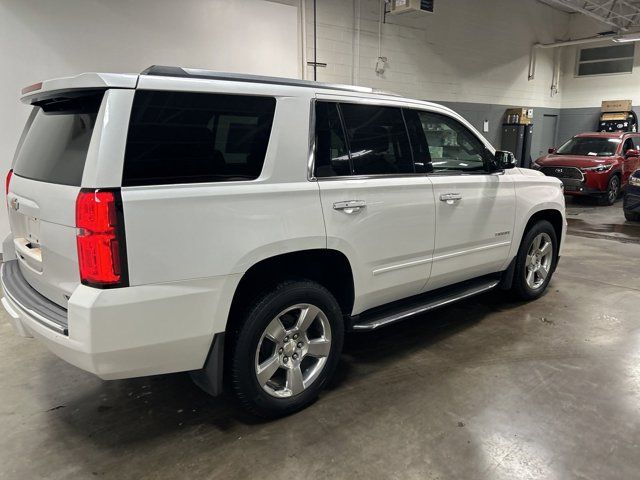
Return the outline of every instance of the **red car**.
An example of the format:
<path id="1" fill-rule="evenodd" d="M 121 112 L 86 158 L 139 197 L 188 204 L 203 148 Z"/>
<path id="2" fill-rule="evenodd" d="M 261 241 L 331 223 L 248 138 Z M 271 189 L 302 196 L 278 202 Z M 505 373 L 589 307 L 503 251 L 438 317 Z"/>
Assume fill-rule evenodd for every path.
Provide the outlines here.
<path id="1" fill-rule="evenodd" d="M 640 166 L 640 133 L 585 133 L 576 135 L 558 149 L 550 149 L 548 155 L 541 157 L 533 162 L 532 168 L 539 170 L 546 175 L 559 178 L 563 182 L 566 195 L 584 195 L 599 196 L 602 204 L 612 205 L 618 197 L 622 188 L 626 186 L 630 174 Z"/>

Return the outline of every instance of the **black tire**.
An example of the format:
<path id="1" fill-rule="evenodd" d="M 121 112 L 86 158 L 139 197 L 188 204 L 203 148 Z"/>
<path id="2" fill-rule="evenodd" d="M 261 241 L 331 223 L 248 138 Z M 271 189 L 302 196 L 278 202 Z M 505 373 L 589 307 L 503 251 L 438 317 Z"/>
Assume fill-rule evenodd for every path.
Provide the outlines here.
<path id="1" fill-rule="evenodd" d="M 555 230 L 551 224 L 545 220 L 540 220 L 534 224 L 526 231 L 521 243 L 516 259 L 516 263 L 511 291 L 518 298 L 522 300 L 532 300 L 540 297 L 545 291 L 550 281 L 556 265 L 558 257 L 558 242 Z M 531 288 L 527 282 L 527 257 L 534 240 L 541 234 L 545 234 L 550 238 L 552 246 L 552 254 L 550 267 L 547 275 L 541 285 L 535 288 Z"/>
<path id="2" fill-rule="evenodd" d="M 640 215 L 636 213 L 632 212 L 624 211 L 624 215 L 626 220 L 629 221 L 640 221 Z"/>
<path id="3" fill-rule="evenodd" d="M 600 205 L 613 205 L 619 196 L 621 187 L 620 178 L 616 173 L 609 178 L 609 181 L 607 187 L 607 193 L 600 198 Z"/>
<path id="4" fill-rule="evenodd" d="M 242 317 L 233 332 L 230 356 L 229 375 L 232 389 L 243 407 L 254 415 L 265 418 L 275 418 L 288 415 L 303 409 L 315 401 L 321 391 L 332 376 L 337 366 L 343 345 L 344 337 L 344 324 L 340 306 L 330 292 L 320 284 L 305 280 L 282 282 L 269 291 L 258 296 Z M 323 367 L 313 382 L 298 394 L 283 398 L 278 398 L 267 392 L 258 381 L 256 366 L 258 349 L 268 325 L 283 311 L 293 306 L 304 303 L 318 307 L 324 315 L 330 326 L 330 349 Z M 281 366 L 276 372 L 286 375 L 288 371 Z M 275 350 L 272 355 L 276 356 L 279 344 L 274 343 Z"/>

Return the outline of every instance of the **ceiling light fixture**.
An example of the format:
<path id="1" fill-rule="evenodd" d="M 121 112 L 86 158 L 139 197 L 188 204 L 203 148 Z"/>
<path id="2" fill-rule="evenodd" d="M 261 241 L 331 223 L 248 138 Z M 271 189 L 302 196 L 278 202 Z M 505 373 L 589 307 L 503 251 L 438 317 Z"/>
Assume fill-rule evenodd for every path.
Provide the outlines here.
<path id="1" fill-rule="evenodd" d="M 640 32 L 635 32 L 637 33 L 632 33 L 619 36 L 613 38 L 612 40 L 617 43 L 624 43 L 635 42 L 640 41 Z"/>

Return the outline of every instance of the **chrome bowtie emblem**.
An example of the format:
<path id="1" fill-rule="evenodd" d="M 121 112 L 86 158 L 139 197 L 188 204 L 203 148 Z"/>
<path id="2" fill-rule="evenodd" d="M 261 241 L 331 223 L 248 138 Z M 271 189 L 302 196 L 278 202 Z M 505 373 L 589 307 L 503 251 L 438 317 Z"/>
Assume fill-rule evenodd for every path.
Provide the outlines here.
<path id="1" fill-rule="evenodd" d="M 19 201 L 16 199 L 18 198 L 12 198 L 10 201 L 10 205 L 13 209 L 17 211 L 19 208 Z"/>
<path id="2" fill-rule="evenodd" d="M 563 171 L 563 169 L 559 168 L 558 168 L 554 171 L 557 173 L 562 173 Z"/>

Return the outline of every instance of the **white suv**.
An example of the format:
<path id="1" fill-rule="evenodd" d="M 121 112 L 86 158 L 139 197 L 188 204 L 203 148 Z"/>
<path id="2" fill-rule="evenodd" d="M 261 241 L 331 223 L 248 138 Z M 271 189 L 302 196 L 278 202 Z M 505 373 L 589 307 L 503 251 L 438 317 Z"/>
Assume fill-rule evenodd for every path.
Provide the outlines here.
<path id="1" fill-rule="evenodd" d="M 445 107 L 361 88 L 293 80 L 154 66 L 139 75 L 89 74 L 47 81 L 25 88 L 22 101 L 33 106 L 7 179 L 7 200 L 12 234 L 3 242 L 2 301 L 18 334 L 38 338 L 59 357 L 106 380 L 187 371 L 210 394 L 220 393 L 225 378 L 245 407 L 262 416 L 286 415 L 313 402 L 336 368 L 346 332 L 374 329 L 494 288 L 509 290 L 527 300 L 542 295 L 557 264 L 566 226 L 562 183 L 535 171 L 516 168 L 512 154 L 497 151 L 464 119 Z"/>

